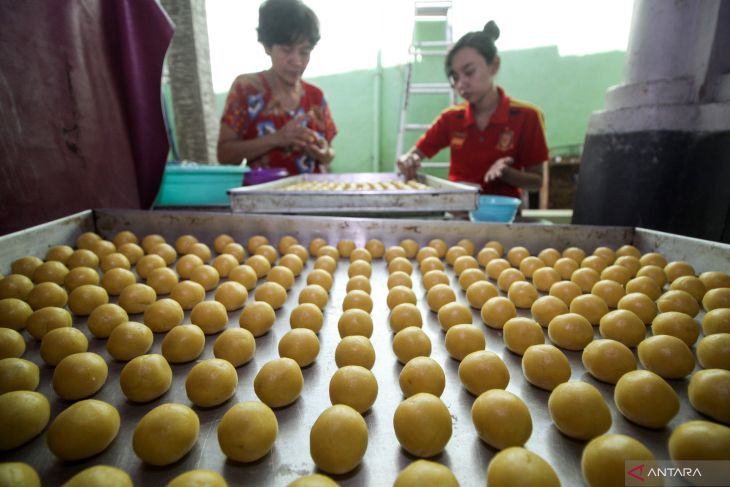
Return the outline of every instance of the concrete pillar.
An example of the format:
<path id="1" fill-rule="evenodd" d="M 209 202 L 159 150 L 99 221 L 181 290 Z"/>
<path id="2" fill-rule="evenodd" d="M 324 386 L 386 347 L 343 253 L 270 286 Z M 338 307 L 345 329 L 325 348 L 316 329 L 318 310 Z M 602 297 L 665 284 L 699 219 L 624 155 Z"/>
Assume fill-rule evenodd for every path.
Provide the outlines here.
<path id="1" fill-rule="evenodd" d="M 730 241 L 730 192 L 726 189 L 730 181 L 730 51 L 727 47 L 730 36 L 730 0 L 674 0 L 636 0 L 626 61 L 624 83 L 610 89 L 606 96 L 606 109 L 593 113 L 589 122 L 581 165 L 573 222 L 583 224 L 640 226 L 715 240 Z"/>
<path id="2" fill-rule="evenodd" d="M 212 82 L 205 4 L 205 0 L 162 0 L 162 5 L 175 23 L 176 29 L 167 58 L 179 155 L 181 159 L 205 163 L 217 161 L 216 151 L 219 123 L 215 115 L 215 99 Z"/>

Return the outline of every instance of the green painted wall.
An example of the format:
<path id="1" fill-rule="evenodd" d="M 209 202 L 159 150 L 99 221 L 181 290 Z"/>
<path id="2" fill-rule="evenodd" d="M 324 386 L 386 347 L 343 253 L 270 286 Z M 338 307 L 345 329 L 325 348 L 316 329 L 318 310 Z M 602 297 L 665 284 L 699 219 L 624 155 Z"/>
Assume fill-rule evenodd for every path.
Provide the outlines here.
<path id="1" fill-rule="evenodd" d="M 625 53 L 619 51 L 580 56 L 560 56 L 556 46 L 501 52 L 502 66 L 497 80 L 510 96 L 538 105 L 545 113 L 548 144 L 553 154 L 573 153 L 582 146 L 590 113 L 603 108 L 607 88 L 622 81 Z M 394 166 L 404 79 L 406 75 L 405 65 L 380 69 L 354 71 L 307 79 L 324 90 L 339 131 L 333 145 L 337 154 L 333 168 L 338 172 L 351 172 L 392 171 Z M 430 123 L 449 103 L 446 95 L 413 95 L 408 116 L 411 122 Z M 415 80 L 426 82 L 445 82 L 442 59 L 425 57 L 414 71 Z M 216 95 L 218 114 L 222 111 L 226 93 Z M 420 134 L 413 133 L 407 137 L 404 146 L 409 148 Z M 442 151 L 435 160 L 448 160 L 448 151 Z M 442 177 L 445 171 L 434 171 Z"/>

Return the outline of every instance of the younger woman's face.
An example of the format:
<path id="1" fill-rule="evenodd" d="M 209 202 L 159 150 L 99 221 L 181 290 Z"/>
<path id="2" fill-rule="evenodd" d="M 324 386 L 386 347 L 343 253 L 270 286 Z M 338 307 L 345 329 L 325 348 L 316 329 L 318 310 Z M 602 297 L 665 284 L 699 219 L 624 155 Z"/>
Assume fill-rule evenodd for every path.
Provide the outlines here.
<path id="1" fill-rule="evenodd" d="M 287 84 L 293 85 L 300 80 L 310 60 L 311 52 L 313 48 L 312 44 L 307 40 L 302 40 L 290 45 L 276 44 L 265 48 L 266 53 L 270 56 L 272 63 L 272 68 L 279 78 Z"/>
<path id="2" fill-rule="evenodd" d="M 452 58 L 451 69 L 452 71 L 450 80 L 460 96 L 470 103 L 476 103 L 484 97 L 492 88 L 494 83 L 494 79 L 498 71 L 500 62 L 499 57 L 495 56 L 491 64 L 487 64 L 486 60 L 477 50 L 472 47 L 464 47 L 456 52 Z"/>

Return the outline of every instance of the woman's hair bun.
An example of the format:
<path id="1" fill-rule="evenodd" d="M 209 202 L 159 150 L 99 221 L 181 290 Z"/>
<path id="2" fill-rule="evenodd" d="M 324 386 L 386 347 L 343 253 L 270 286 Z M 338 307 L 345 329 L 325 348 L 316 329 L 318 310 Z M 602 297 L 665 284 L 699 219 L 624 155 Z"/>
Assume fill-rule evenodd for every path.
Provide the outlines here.
<path id="1" fill-rule="evenodd" d="M 500 31 L 496 23 L 491 19 L 484 27 L 483 31 L 492 41 L 496 41 L 499 37 Z"/>

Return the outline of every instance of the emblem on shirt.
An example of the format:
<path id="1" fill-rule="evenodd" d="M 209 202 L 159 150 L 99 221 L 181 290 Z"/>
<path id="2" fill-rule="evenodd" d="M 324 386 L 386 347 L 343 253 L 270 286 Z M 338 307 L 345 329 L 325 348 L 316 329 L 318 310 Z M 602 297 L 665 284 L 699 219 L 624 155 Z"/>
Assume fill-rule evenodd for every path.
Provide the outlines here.
<path id="1" fill-rule="evenodd" d="M 465 133 L 461 132 L 454 132 L 451 138 L 451 140 L 450 144 L 453 149 L 460 149 L 463 145 L 465 141 L 466 135 Z"/>
<path id="2" fill-rule="evenodd" d="M 509 128 L 505 128 L 500 132 L 496 148 L 499 151 L 506 152 L 514 147 L 513 137 L 514 139 L 514 131 Z"/>

